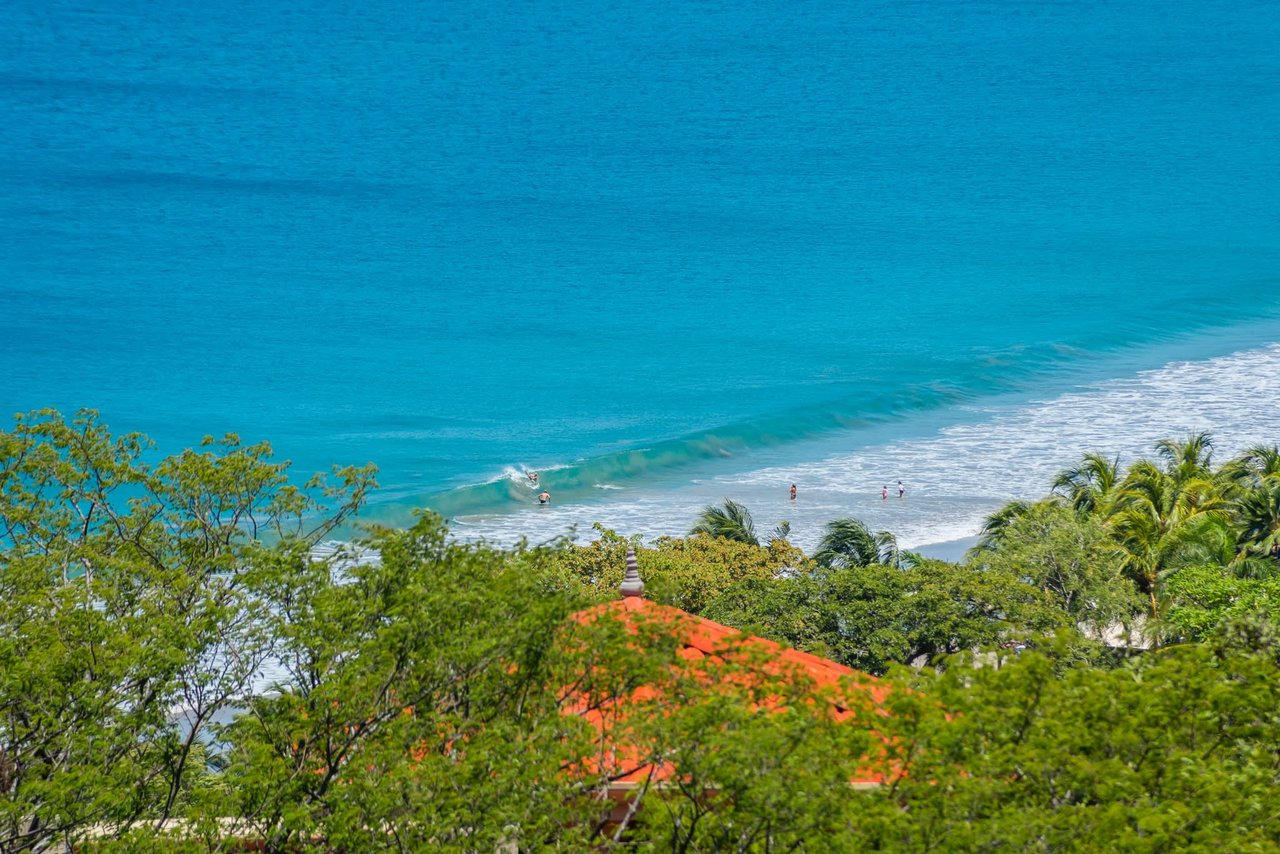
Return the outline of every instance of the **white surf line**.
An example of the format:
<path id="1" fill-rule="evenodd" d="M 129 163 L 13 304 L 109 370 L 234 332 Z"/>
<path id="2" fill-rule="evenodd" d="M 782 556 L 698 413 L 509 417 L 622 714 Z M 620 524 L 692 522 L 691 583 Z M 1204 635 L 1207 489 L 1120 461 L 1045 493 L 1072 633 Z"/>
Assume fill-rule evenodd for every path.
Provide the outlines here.
<path id="1" fill-rule="evenodd" d="M 853 515 L 873 528 L 893 531 L 907 548 L 975 535 L 987 515 L 1009 500 L 1046 496 L 1053 477 L 1089 451 L 1120 455 L 1122 465 L 1153 453 L 1154 442 L 1206 429 L 1215 435 L 1215 461 L 1222 462 L 1250 445 L 1280 443 L 1280 344 L 1257 349 L 1202 361 L 1179 361 L 1127 377 L 1105 380 L 1044 400 L 1007 408 L 979 409 L 985 420 L 946 427 L 933 436 L 865 448 L 850 453 L 715 477 L 667 491 L 627 489 L 625 500 L 535 507 L 516 514 L 468 517 L 468 527 L 454 531 L 463 538 L 509 544 L 523 537 L 534 543 L 550 541 L 576 527 L 578 541 L 594 540 L 593 521 L 625 534 L 684 536 L 703 507 L 729 497 L 744 503 L 755 515 L 758 533 L 765 535 L 783 518 L 792 523 L 791 541 L 810 552 L 820 539 L 826 521 Z M 898 502 L 894 487 L 899 477 L 908 485 L 907 499 Z M 786 501 L 786 488 L 794 481 L 800 486 L 797 503 Z M 894 497 L 880 501 L 880 488 L 888 484 Z"/>

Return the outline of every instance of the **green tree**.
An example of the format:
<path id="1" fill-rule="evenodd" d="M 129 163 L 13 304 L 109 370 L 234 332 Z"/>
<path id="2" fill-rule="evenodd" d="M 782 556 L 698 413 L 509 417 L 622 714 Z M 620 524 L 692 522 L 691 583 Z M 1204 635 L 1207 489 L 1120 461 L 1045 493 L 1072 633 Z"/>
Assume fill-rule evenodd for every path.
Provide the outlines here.
<path id="1" fill-rule="evenodd" d="M 1258 559 L 1257 563 L 1244 574 L 1261 575 L 1275 574 L 1280 567 L 1280 476 L 1269 475 L 1255 487 L 1243 493 L 1237 501 L 1234 510 L 1238 534 L 1238 556 L 1235 562 L 1239 567 L 1251 559 Z"/>
<path id="2" fill-rule="evenodd" d="M 1122 480 L 1118 457 L 1109 459 L 1099 453 L 1086 453 L 1079 464 L 1059 473 L 1052 482 L 1052 493 L 1064 497 L 1078 513 L 1098 514 L 1104 517 L 1108 514 Z"/>
<path id="3" fill-rule="evenodd" d="M 812 559 L 821 566 L 846 568 L 881 564 L 895 566 L 902 564 L 906 556 L 900 552 L 894 535 L 886 531 L 872 533 L 862 521 L 850 517 L 829 522 Z"/>
<path id="4" fill-rule="evenodd" d="M 1258 487 L 1269 478 L 1280 478 L 1280 446 L 1254 445 L 1223 466 L 1221 472 L 1222 477 L 1245 489 Z"/>
<path id="5" fill-rule="evenodd" d="M 0 850 L 32 850 L 74 840 L 92 824 L 119 835 L 144 818 L 164 822 L 187 804 L 194 780 L 202 778 L 203 739 L 213 716 L 245 689 L 270 648 L 258 628 L 261 612 L 244 586 L 246 574 L 280 550 L 305 549 L 357 510 L 372 482 L 372 468 L 340 470 L 333 488 L 316 479 L 302 490 L 287 482 L 287 464 L 272 463 L 269 445 L 244 445 L 233 435 L 152 463 L 152 444 L 138 433 L 114 438 L 91 410 L 67 420 L 51 410 L 18 417 L 13 429 L 0 434 L 0 748 Z M 269 533 L 275 546 L 258 539 Z"/>
<path id="6" fill-rule="evenodd" d="M 1210 478 L 1213 474 L 1211 466 L 1213 447 L 1213 438 L 1208 432 L 1201 431 L 1190 434 L 1185 440 L 1163 439 L 1155 444 L 1157 455 L 1164 463 L 1163 470 L 1171 477 L 1180 482 L 1186 482 L 1196 479 Z"/>
<path id="7" fill-rule="evenodd" d="M 1059 474 L 1053 485 L 1053 495 L 1041 502 L 1011 502 L 989 518 L 974 554 L 999 554 L 1011 531 L 1021 532 L 1012 538 L 1018 550 L 1035 549 L 1034 538 L 1069 540 L 1077 523 L 1051 509 L 1056 502 L 1068 502 L 1084 523 L 1101 522 L 1121 553 L 1123 568 L 1146 601 L 1146 629 L 1156 641 L 1162 636 L 1161 622 L 1178 603 L 1165 590 L 1179 572 L 1194 570 L 1195 585 L 1204 587 L 1206 571 L 1245 578 L 1270 578 L 1280 569 L 1280 448 L 1257 445 L 1215 471 L 1212 466 L 1212 436 L 1198 432 L 1182 440 L 1163 440 L 1155 445 L 1156 459 L 1141 459 L 1121 473 L 1117 460 L 1096 453 L 1086 454 L 1080 464 Z M 1171 637 L 1184 637 L 1187 626 L 1170 626 Z M 1095 575 L 1106 568 L 1100 563 L 1090 571 Z M 1090 594 L 1084 601 L 1109 601 Z M 1039 560 L 1025 553 L 1017 559 Z"/>
<path id="8" fill-rule="evenodd" d="M 1029 502 L 1016 500 L 1007 503 L 986 518 L 982 527 L 976 544 L 974 548 L 980 550 L 990 550 L 998 547 L 1007 530 L 1021 517 L 1029 513 L 1033 505 Z M 1047 499 L 1052 502 L 1057 499 Z"/>
<path id="9" fill-rule="evenodd" d="M 794 845 L 814 834 L 839 831 L 840 782 L 852 779 L 872 744 L 870 728 L 836 721 L 836 705 L 817 694 L 802 668 L 780 668 L 757 649 L 727 645 L 723 655 L 685 656 L 678 622 L 610 609 L 579 610 L 583 600 L 557 583 L 557 555 L 542 551 L 508 553 L 451 543 L 439 520 L 427 517 L 407 532 L 378 531 L 367 544 L 381 559 L 351 566 L 341 575 L 297 552 L 290 571 L 267 574 L 288 679 L 225 730 L 228 800 L 215 812 L 248 820 L 268 850 L 489 850 L 502 847 L 583 849 L 595 845 L 675 846 L 687 850 L 760 850 L 770 844 Z M 610 779 L 638 770 L 648 772 L 619 802 L 606 799 Z M 857 707 L 861 721 L 874 720 L 872 709 Z"/>
<path id="10" fill-rule="evenodd" d="M 569 844 L 581 831 L 578 799 L 591 794 L 593 782 L 569 772 L 575 759 L 590 753 L 589 733 L 580 719 L 562 710 L 565 686 L 590 686 L 595 658 L 620 659 L 629 655 L 622 633 L 606 644 L 597 631 L 588 642 L 564 643 L 563 628 L 587 629 L 567 618 L 582 602 L 569 593 L 548 589 L 546 552 L 507 554 L 484 547 L 451 543 L 439 519 L 428 515 L 407 531 L 377 530 L 365 544 L 379 559 L 359 561 L 338 574 L 329 562 L 311 560 L 301 551 L 283 557 L 288 571 L 267 571 L 260 580 L 286 676 L 272 693 L 249 700 L 248 711 L 223 730 L 228 798 L 213 811 L 246 819 L 271 852 L 313 846 L 318 850 L 493 850 L 505 844 L 525 845 L 551 835 Z M 601 809 L 593 800 L 585 806 L 588 814 Z"/>
<path id="11" fill-rule="evenodd" d="M 1173 575 L 1166 584 L 1166 601 L 1165 628 L 1168 635 L 1173 640 L 1204 642 L 1214 637 L 1225 624 L 1259 614 L 1280 623 L 1280 579 L 1272 577 L 1263 579 L 1243 577 L 1223 572 L 1220 565 L 1190 566 Z"/>
<path id="12" fill-rule="evenodd" d="M 1087 627 L 1093 637 L 1099 638 L 1115 624 L 1127 622 L 1141 607 L 1135 588 L 1121 570 L 1124 555 L 1112 540 L 1103 522 L 1093 515 L 1081 514 L 1058 501 L 1044 501 L 1028 506 L 1003 528 L 1001 536 L 974 549 L 969 556 L 970 564 L 1008 575 L 1022 578 L 1038 588 L 1075 623 Z"/>
<path id="13" fill-rule="evenodd" d="M 706 617 L 789 644 L 871 674 L 884 673 L 892 663 L 922 663 L 960 651 L 994 646 L 1011 640 L 1048 636 L 1068 622 L 1063 614 L 1052 607 L 1044 593 L 1012 572 L 922 559 L 913 565 L 900 568 L 881 564 L 833 569 L 820 568 L 768 581 L 750 579 L 726 591 L 706 608 Z"/>
<path id="14" fill-rule="evenodd" d="M 857 808 L 860 837 L 850 849 L 918 851 L 932 850 L 1147 851 L 1197 850 L 1272 851 L 1280 841 L 1280 775 L 1273 747 L 1280 735 L 1280 681 L 1274 658 L 1247 649 L 1188 644 L 1140 657 L 1117 668 L 1063 667 L 1061 661 L 1031 651 L 1009 658 L 1001 668 L 952 667 L 940 674 L 924 672 L 914 678 L 915 691 L 896 690 L 884 726 L 888 744 L 911 772 L 889 786 L 862 794 Z"/>
<path id="15" fill-rule="evenodd" d="M 614 830 L 613 838 L 639 849 L 696 852 L 764 852 L 788 850 L 857 851 L 852 804 L 855 782 L 894 771 L 881 760 L 879 686 L 851 683 L 829 691 L 817 689 L 799 668 L 782 668 L 764 661 L 709 662 L 673 679 L 669 689 L 681 698 L 679 703 L 661 702 L 637 715 L 633 734 L 670 773 L 646 777 L 633 802 L 640 807 Z"/>
<path id="16" fill-rule="evenodd" d="M 760 545 L 751 515 L 745 506 L 731 499 L 725 499 L 723 506 L 719 507 L 712 505 L 707 506 L 700 515 L 697 522 L 690 531 L 691 535 L 703 534 L 713 537 L 732 540 L 750 545 Z"/>
<path id="17" fill-rule="evenodd" d="M 598 525 L 598 540 L 586 545 L 569 544 L 554 554 L 553 565 L 563 584 L 595 600 L 615 599 L 625 568 L 625 554 L 630 547 L 635 549 L 640 572 L 646 584 L 646 597 L 699 615 L 726 589 L 747 578 L 770 579 L 805 563 L 804 553 L 782 540 L 773 540 L 768 547 L 752 545 L 729 539 L 697 536 L 685 538 L 661 537 L 648 548 Z"/>
<path id="18" fill-rule="evenodd" d="M 1185 443 L 1162 442 L 1158 447 L 1166 462 L 1164 469 L 1145 459 L 1136 463 L 1129 470 L 1108 522 L 1124 555 L 1124 565 L 1148 600 L 1152 618 L 1158 617 L 1160 589 L 1168 576 L 1187 563 L 1181 558 L 1189 546 L 1213 536 L 1226 523 L 1229 504 L 1208 466 L 1208 439 L 1199 433 Z"/>

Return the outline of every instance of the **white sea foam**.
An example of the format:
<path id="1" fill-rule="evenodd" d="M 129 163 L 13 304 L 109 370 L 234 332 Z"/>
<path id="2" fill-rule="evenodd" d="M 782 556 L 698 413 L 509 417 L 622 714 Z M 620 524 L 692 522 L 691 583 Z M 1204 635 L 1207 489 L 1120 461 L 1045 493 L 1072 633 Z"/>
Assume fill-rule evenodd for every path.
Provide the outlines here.
<path id="1" fill-rule="evenodd" d="M 495 479 L 498 481 L 509 481 L 517 485 L 532 489 L 536 486 L 536 482 L 531 479 L 529 475 L 532 470 L 524 467 L 518 467 L 508 466 L 503 469 L 501 476 Z"/>
<path id="2" fill-rule="evenodd" d="M 1160 368 L 1090 385 L 1044 400 L 957 410 L 953 424 L 925 437 L 839 451 L 832 440 L 797 447 L 795 460 L 700 480 L 691 479 L 666 490 L 632 489 L 623 500 L 557 504 L 474 521 L 461 536 L 507 544 L 523 536 L 534 542 L 549 541 L 576 527 L 577 540 L 592 539 L 591 523 L 597 521 L 623 534 L 684 535 L 702 508 L 728 497 L 744 503 L 753 513 L 758 531 L 764 534 L 784 518 L 792 524 L 792 541 L 811 551 L 827 521 L 844 516 L 858 517 L 874 528 L 893 531 L 904 546 L 913 547 L 973 536 L 987 515 L 1010 499 L 1034 499 L 1046 494 L 1053 476 L 1089 450 L 1120 456 L 1122 464 L 1152 453 L 1152 444 L 1163 438 L 1179 438 L 1199 429 L 1213 432 L 1217 459 L 1222 461 L 1250 445 L 1280 443 L 1280 344 L 1203 361 L 1170 363 Z M 897 499 L 896 480 L 904 480 L 908 497 Z M 787 500 L 790 483 L 799 485 L 798 501 Z M 890 486 L 890 497 L 883 501 L 880 488 Z M 849 445 L 858 440 L 851 434 L 841 439 Z"/>

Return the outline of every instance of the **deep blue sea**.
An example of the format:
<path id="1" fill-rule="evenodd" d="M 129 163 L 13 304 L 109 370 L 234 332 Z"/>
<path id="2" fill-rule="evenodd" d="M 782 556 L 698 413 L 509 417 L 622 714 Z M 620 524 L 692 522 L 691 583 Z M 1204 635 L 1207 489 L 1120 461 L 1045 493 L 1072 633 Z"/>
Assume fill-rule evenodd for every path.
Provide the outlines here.
<path id="1" fill-rule="evenodd" d="M 172 452 L 224 431 L 269 441 L 302 472 L 374 460 L 383 486 L 367 518 L 404 522 L 412 506 L 436 507 L 472 536 L 542 539 L 599 520 L 637 534 L 679 533 L 703 504 L 732 496 L 755 508 L 762 528 L 786 517 L 810 543 L 821 520 L 854 513 L 920 544 L 963 535 L 1003 499 L 1043 492 L 1053 468 L 1091 449 L 1140 452 L 1153 439 L 1200 427 L 1216 431 L 1223 451 L 1280 435 L 1280 146 L 1280 17 L 1273 2 L 791 2 L 315 2 L 8 0 L 0 5 L 0 412 L 96 407 L 116 430 L 143 430 Z M 554 501 L 537 508 L 524 471 L 537 470 Z M 881 480 L 909 484 L 907 500 L 881 501 Z"/>

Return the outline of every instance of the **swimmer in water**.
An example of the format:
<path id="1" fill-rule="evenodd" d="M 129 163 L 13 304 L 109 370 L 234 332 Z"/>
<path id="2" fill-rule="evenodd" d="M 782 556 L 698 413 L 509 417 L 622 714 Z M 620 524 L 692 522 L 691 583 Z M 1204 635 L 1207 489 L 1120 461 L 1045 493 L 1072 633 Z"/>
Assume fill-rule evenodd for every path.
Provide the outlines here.
<path id="1" fill-rule="evenodd" d="M 538 482 L 539 476 L 536 471 L 532 471 L 528 473 L 528 478 L 535 486 Z"/>
<path id="2" fill-rule="evenodd" d="M 797 486 L 793 483 L 790 488 L 790 500 L 795 501 L 797 496 Z"/>
<path id="3" fill-rule="evenodd" d="M 538 497 L 539 504 L 544 505 L 549 504 L 550 500 L 550 494 L 545 490 L 539 494 Z"/>

